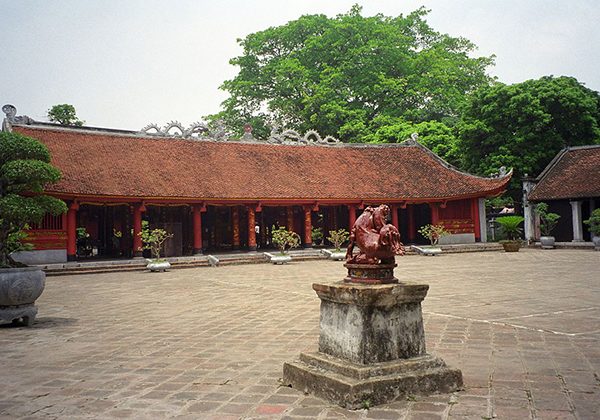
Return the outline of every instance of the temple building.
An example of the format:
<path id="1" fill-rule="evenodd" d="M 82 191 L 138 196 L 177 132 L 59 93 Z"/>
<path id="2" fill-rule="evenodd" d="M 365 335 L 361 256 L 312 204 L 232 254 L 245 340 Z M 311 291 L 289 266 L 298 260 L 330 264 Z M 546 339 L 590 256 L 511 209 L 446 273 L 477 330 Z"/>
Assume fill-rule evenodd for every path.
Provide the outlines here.
<path id="1" fill-rule="evenodd" d="M 39 255 L 38 262 L 74 260 L 92 257 L 137 257 L 142 255 L 140 233 L 144 220 L 152 227 L 161 227 L 173 234 L 166 247 L 166 256 L 192 255 L 207 252 L 266 249 L 271 246 L 270 232 L 273 226 L 284 226 L 300 234 L 304 248 L 314 246 L 310 230 L 319 226 L 325 234 L 332 229 L 349 229 L 365 206 L 385 203 L 391 207 L 391 221 L 399 230 L 404 243 L 425 242 L 417 231 L 423 225 L 441 223 L 453 234 L 443 239 L 450 243 L 486 241 L 484 198 L 502 194 L 510 180 L 511 172 L 492 178 L 483 178 L 457 170 L 413 139 L 397 144 L 344 144 L 330 137 L 323 139 L 315 131 L 303 136 L 289 130 L 262 142 L 253 138 L 249 126 L 241 139 L 230 139 L 222 132 L 208 134 L 202 125 L 187 130 L 177 124 L 164 131 L 153 125 L 140 132 L 86 127 L 71 127 L 29 121 L 23 123 L 13 122 L 9 129 L 40 140 L 50 149 L 53 164 L 61 170 L 63 179 L 47 188 L 47 193 L 68 203 L 68 213 L 60 217 L 47 216 L 39 226 L 33 226 L 28 234 Z"/>
<path id="2" fill-rule="evenodd" d="M 525 238 L 530 241 L 539 240 L 540 233 L 534 210 L 535 203 L 546 202 L 550 211 L 562 215 L 552 233 L 558 242 L 576 242 L 591 241 L 591 235 L 583 221 L 589 218 L 592 211 L 600 206 L 600 145 L 591 145 L 566 148 L 559 152 L 537 178 L 524 178 L 524 192 Z"/>

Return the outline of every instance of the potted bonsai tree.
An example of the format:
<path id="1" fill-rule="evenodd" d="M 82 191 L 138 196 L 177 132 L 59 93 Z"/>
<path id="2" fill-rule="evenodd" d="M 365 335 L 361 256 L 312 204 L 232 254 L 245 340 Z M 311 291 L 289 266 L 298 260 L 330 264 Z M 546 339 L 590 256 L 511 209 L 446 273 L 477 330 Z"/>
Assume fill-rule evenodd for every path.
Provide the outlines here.
<path id="1" fill-rule="evenodd" d="M 595 247 L 595 250 L 600 251 L 600 208 L 599 208 L 592 211 L 589 219 L 585 220 L 583 223 L 589 226 L 589 230 L 592 235 L 592 241 Z"/>
<path id="2" fill-rule="evenodd" d="M 150 250 L 152 258 L 148 260 L 147 268 L 152 272 L 165 271 L 171 267 L 170 263 L 165 259 L 161 257 L 161 252 L 164 244 L 168 239 L 174 236 L 161 228 L 149 229 L 149 223 L 146 221 L 142 221 L 142 229 L 139 234 L 142 240 L 143 248 Z"/>
<path id="3" fill-rule="evenodd" d="M 500 225 L 502 232 L 506 235 L 507 239 L 499 241 L 503 246 L 503 247 L 506 252 L 518 252 L 521 245 L 521 241 L 520 237 L 523 231 L 520 226 L 524 219 L 522 216 L 514 215 L 501 217 L 496 219 L 496 222 Z"/>
<path id="4" fill-rule="evenodd" d="M 67 211 L 66 204 L 62 201 L 43 194 L 44 186 L 59 181 L 60 171 L 50 164 L 50 154 L 46 146 L 34 139 L 14 132 L 0 132 L 0 320 L 16 323 L 23 321 L 27 326 L 32 325 L 38 310 L 33 303 L 42 294 L 45 284 L 45 273 L 37 267 L 24 267 L 11 258 L 10 253 L 16 249 L 15 240 L 19 243 L 19 236 L 28 223 L 39 223 L 47 212 L 56 216 Z"/>
<path id="5" fill-rule="evenodd" d="M 541 202 L 536 205 L 535 210 L 539 217 L 540 223 L 540 229 L 542 236 L 540 237 L 541 249 L 553 249 L 555 242 L 555 238 L 550 235 L 552 230 L 555 228 L 561 216 L 555 213 L 548 212 L 548 204 Z"/>
<path id="6" fill-rule="evenodd" d="M 271 262 L 275 264 L 283 264 L 291 261 L 292 257 L 287 254 L 288 250 L 299 246 L 301 241 L 300 236 L 296 233 L 292 231 L 288 231 L 285 227 L 279 227 L 273 226 L 271 231 L 273 244 L 277 246 L 280 252 L 277 256 L 269 253 L 265 253 L 265 256 L 269 257 Z"/>
<path id="7" fill-rule="evenodd" d="M 337 261 L 345 259 L 346 253 L 340 248 L 349 240 L 350 236 L 349 232 L 345 229 L 341 229 L 329 231 L 329 235 L 327 239 L 334 247 L 333 251 L 328 250 L 324 250 L 329 259 L 335 260 Z"/>
<path id="8" fill-rule="evenodd" d="M 428 224 L 426 225 L 421 227 L 418 231 L 421 235 L 430 241 L 430 246 L 424 247 L 417 246 L 413 246 L 413 248 L 423 255 L 429 256 L 430 255 L 432 256 L 440 254 L 442 252 L 441 248 L 437 246 L 440 238 L 449 234 L 450 234 L 441 223 L 436 225 Z"/>

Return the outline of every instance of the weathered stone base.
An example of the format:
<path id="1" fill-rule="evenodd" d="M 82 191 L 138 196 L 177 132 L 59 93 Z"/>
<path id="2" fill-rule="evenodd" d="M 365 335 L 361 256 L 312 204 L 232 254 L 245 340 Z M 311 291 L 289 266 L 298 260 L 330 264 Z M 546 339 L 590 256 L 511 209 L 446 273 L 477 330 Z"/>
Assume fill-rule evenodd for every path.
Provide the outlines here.
<path id="1" fill-rule="evenodd" d="M 430 355 L 366 365 L 357 364 L 318 352 L 320 353 L 301 353 L 299 360 L 283 363 L 283 381 L 286 385 L 327 400 L 346 408 L 353 409 L 388 403 L 408 395 L 426 395 L 436 393 L 447 393 L 457 391 L 463 387 L 461 370 L 448 368 L 442 359 Z"/>
<path id="2" fill-rule="evenodd" d="M 0 321 L 12 322 L 14 323 L 22 320 L 23 324 L 27 326 L 32 326 L 38 311 L 37 307 L 32 304 L 29 305 L 25 305 L 10 307 L 0 307 Z"/>

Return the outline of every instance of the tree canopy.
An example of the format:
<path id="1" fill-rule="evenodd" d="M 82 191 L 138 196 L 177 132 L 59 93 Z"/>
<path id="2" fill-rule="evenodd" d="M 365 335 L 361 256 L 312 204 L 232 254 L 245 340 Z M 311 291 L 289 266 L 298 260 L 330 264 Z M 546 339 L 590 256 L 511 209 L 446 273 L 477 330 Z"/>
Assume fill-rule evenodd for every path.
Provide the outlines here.
<path id="1" fill-rule="evenodd" d="M 353 6 L 349 12 L 332 18 L 322 15 L 307 15 L 281 26 L 254 33 L 239 41 L 244 50 L 243 55 L 233 58 L 230 63 L 240 67 L 239 75 L 220 86 L 231 95 L 224 101 L 221 113 L 207 117 L 214 120 L 222 117 L 231 130 L 239 131 L 244 123 L 251 123 L 259 136 L 268 134 L 268 123 L 304 131 L 313 128 L 325 135 L 334 135 L 345 141 L 362 141 L 375 130 L 372 121 L 378 118 L 399 118 L 412 123 L 448 118 L 456 119 L 468 93 L 491 82 L 485 69 L 493 63 L 493 57 L 470 57 L 476 48 L 470 41 L 434 31 L 425 20 L 428 11 L 422 8 L 405 16 L 389 17 L 380 14 L 363 18 L 360 6 Z"/>
<path id="2" fill-rule="evenodd" d="M 6 267 L 13 263 L 9 257 L 8 238 L 12 235 L 22 230 L 27 223 L 39 223 L 46 213 L 57 215 L 66 212 L 66 206 L 64 202 L 58 199 L 41 194 L 45 185 L 60 180 L 60 172 L 50 164 L 50 155 L 46 146 L 34 139 L 16 133 L 0 132 L 0 267 Z"/>
<path id="3" fill-rule="evenodd" d="M 497 171 L 500 166 L 513 167 L 515 171 L 513 178 L 513 188 L 519 189 L 520 179 L 526 174 L 537 176 L 563 147 L 600 143 L 600 94 L 587 88 L 572 77 L 556 77 L 548 76 L 511 85 L 496 84 L 492 86 L 483 87 L 471 95 L 457 128 L 459 136 L 459 146 L 463 168 L 476 174 L 489 175 Z"/>
<path id="4" fill-rule="evenodd" d="M 49 121 L 58 123 L 62 125 L 82 126 L 85 122 L 81 120 L 77 117 L 75 107 L 69 104 L 58 104 L 53 106 L 49 109 L 47 114 Z"/>

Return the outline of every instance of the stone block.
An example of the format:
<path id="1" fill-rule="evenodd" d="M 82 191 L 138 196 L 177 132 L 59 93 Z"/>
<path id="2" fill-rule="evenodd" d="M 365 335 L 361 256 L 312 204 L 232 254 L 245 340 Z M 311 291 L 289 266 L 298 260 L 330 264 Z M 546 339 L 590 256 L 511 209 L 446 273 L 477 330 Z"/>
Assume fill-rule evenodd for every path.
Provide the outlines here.
<path id="1" fill-rule="evenodd" d="M 321 298 L 319 351 L 357 363 L 374 363 L 423 355 L 426 352 L 420 301 L 426 296 L 428 285 L 402 283 L 377 285 L 361 285 L 350 283 L 339 282 L 330 284 L 313 284 L 313 288 Z"/>
<path id="2" fill-rule="evenodd" d="M 301 353 L 299 360 L 285 363 L 283 369 L 283 382 L 297 389 L 327 400 L 346 408 L 357 409 L 387 403 L 409 395 L 424 395 L 453 392 L 463 387 L 461 370 L 448 368 L 442 359 L 427 355 L 409 359 L 401 359 L 380 363 L 365 365 L 348 362 L 349 361 L 321 353 Z"/>

